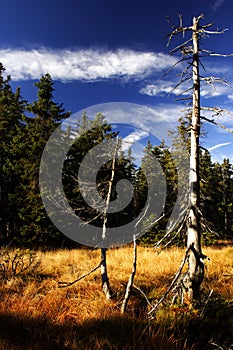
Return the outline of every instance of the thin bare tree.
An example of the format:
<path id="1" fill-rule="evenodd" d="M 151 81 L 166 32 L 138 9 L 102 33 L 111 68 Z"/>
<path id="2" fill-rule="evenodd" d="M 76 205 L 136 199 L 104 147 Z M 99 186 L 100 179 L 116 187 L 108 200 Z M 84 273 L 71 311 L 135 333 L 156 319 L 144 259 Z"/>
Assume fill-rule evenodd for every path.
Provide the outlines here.
<path id="1" fill-rule="evenodd" d="M 115 170 L 116 160 L 119 148 L 119 138 L 117 137 L 113 155 L 112 159 L 111 174 L 110 180 L 108 182 L 108 189 L 106 199 L 106 204 L 103 213 L 103 226 L 102 237 L 103 241 L 106 237 L 107 223 L 108 220 L 107 211 L 109 207 L 110 200 L 112 192 L 113 183 L 115 175 Z M 101 261 L 100 265 L 101 271 L 102 285 L 102 289 L 107 299 L 111 299 L 112 295 L 112 292 L 110 286 L 107 270 L 107 265 L 106 256 L 107 250 L 105 247 L 101 248 Z"/>
<path id="2" fill-rule="evenodd" d="M 102 147 L 101 149 L 103 157 L 107 156 L 107 158 L 111 158 L 110 179 L 100 179 L 97 184 L 86 179 L 85 176 L 80 177 L 76 176 L 72 177 L 75 182 L 82 186 L 82 194 L 88 198 L 91 209 L 90 214 L 90 219 L 86 222 L 89 224 L 93 222 L 98 219 L 102 224 L 102 246 L 100 249 L 100 263 L 95 267 L 87 273 L 72 282 L 59 282 L 59 287 L 62 288 L 70 286 L 84 278 L 88 276 L 99 268 L 100 268 L 101 277 L 102 283 L 102 289 L 105 295 L 108 300 L 112 298 L 112 291 L 110 285 L 107 269 L 107 249 L 104 245 L 107 233 L 108 221 L 108 211 L 113 190 L 113 184 L 115 177 L 116 165 L 116 161 L 121 145 L 118 137 L 112 141 L 110 149 Z M 84 168 L 86 173 L 96 171 L 95 156 L 95 152 L 89 159 L 88 165 L 86 162 Z M 100 190 L 98 196 L 95 195 L 96 187 Z M 88 214 L 90 209 L 88 207 L 85 212 Z M 104 197 L 104 202 L 99 196 Z M 94 212 L 93 208 L 99 209 Z M 81 210 L 85 210 L 85 208 L 81 208 Z M 80 211 L 80 208 L 76 209 Z"/>
<path id="3" fill-rule="evenodd" d="M 149 305 L 151 306 L 151 305 L 148 299 L 142 290 L 134 285 L 134 279 L 136 274 L 137 268 L 137 237 L 139 237 L 137 231 L 138 226 L 145 217 L 147 214 L 147 212 L 149 205 L 145 208 L 144 214 L 140 216 L 135 225 L 133 235 L 133 260 L 131 272 L 126 286 L 125 293 L 121 308 L 121 312 L 122 314 L 126 312 L 128 303 L 130 299 L 131 292 L 133 287 L 139 291 L 144 297 Z M 155 222 L 154 220 L 154 224 L 160 221 L 164 216 L 165 215 L 161 215 Z"/>
<path id="4" fill-rule="evenodd" d="M 185 92 L 192 90 L 192 101 L 190 131 L 190 163 L 189 186 L 189 205 L 187 219 L 187 244 L 188 254 L 187 258 L 188 264 L 188 270 L 181 282 L 189 300 L 191 302 L 198 297 L 200 286 L 203 280 L 204 274 L 204 261 L 205 256 L 202 254 L 201 239 L 201 220 L 200 197 L 200 177 L 199 170 L 200 166 L 199 162 L 200 146 L 199 138 L 200 138 L 201 119 L 210 122 L 226 129 L 224 126 L 216 122 L 214 118 L 211 119 L 201 115 L 202 110 L 212 111 L 215 115 L 219 115 L 224 112 L 222 109 L 201 107 L 200 99 L 201 87 L 201 81 L 211 85 L 218 83 L 228 84 L 227 82 L 221 79 L 213 77 L 202 77 L 200 74 L 200 65 L 202 66 L 200 58 L 204 56 L 233 56 L 218 54 L 204 49 L 200 49 L 200 40 L 208 35 L 215 34 L 223 34 L 226 30 L 208 30 L 213 24 L 200 25 L 200 22 L 203 18 L 202 13 L 199 17 L 194 17 L 192 25 L 188 27 L 183 26 L 182 16 L 179 16 L 179 26 L 172 25 L 173 29 L 169 36 L 169 42 L 176 36 L 181 34 L 184 38 L 187 32 L 191 33 L 191 37 L 173 49 L 171 53 L 181 52 L 182 57 L 175 65 L 186 61 L 186 68 L 182 71 L 180 80 L 176 87 L 182 84 L 186 84 L 191 82 L 191 87 L 186 88 Z"/>

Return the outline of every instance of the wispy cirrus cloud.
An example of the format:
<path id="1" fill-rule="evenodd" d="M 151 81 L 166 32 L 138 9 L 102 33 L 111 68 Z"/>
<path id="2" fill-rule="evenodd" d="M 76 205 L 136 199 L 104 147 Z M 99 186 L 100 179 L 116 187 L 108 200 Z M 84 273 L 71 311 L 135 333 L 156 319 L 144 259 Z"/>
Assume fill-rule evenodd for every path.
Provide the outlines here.
<path id="1" fill-rule="evenodd" d="M 178 95 L 182 93 L 186 90 L 184 87 L 180 86 L 176 88 L 175 89 L 176 84 L 174 82 L 170 81 L 157 80 L 155 83 L 146 85 L 145 87 L 141 88 L 139 92 L 142 94 L 144 94 L 150 96 L 159 96 L 167 94 L 171 94 Z"/>
<path id="2" fill-rule="evenodd" d="M 50 73 L 53 79 L 65 81 L 73 80 L 88 81 L 92 81 L 113 78 L 119 78 L 139 80 L 148 76 L 153 72 L 160 72 L 169 67 L 174 63 L 174 58 L 168 55 L 162 53 L 144 52 L 127 49 L 120 49 L 113 51 L 98 49 L 86 49 L 70 50 L 66 49 L 58 50 L 49 50 L 44 48 L 37 50 L 26 50 L 10 49 L 0 50 L 1 61 L 11 76 L 13 80 L 19 81 L 33 79 L 38 79 L 43 74 Z"/>
<path id="3" fill-rule="evenodd" d="M 233 163 L 232 150 L 232 142 L 226 142 L 224 143 L 219 143 L 213 146 L 208 148 L 209 153 L 210 151 L 211 157 L 213 162 L 217 162 L 222 163 L 223 161 L 223 159 L 229 159 L 231 163 Z"/>
<path id="4" fill-rule="evenodd" d="M 223 143 L 220 143 L 213 146 L 209 148 L 208 147 L 208 151 L 212 151 L 219 148 L 230 145 L 231 144 L 233 143 L 231 142 L 227 142 Z"/>
<path id="5" fill-rule="evenodd" d="M 187 83 L 176 86 L 177 82 L 172 81 L 160 80 L 156 80 L 153 84 L 149 84 L 140 89 L 139 93 L 151 96 L 162 96 L 168 94 L 172 94 L 176 96 L 182 95 L 186 96 L 191 94 L 192 82 L 189 86 Z M 210 98 L 214 97 L 225 96 L 229 99 L 232 99 L 232 90 L 231 86 L 220 84 L 221 83 L 213 85 L 203 84 L 201 90 L 201 96 L 205 98 Z"/>
<path id="6" fill-rule="evenodd" d="M 149 136 L 149 133 L 143 130 L 135 130 L 132 132 L 123 139 L 123 147 L 129 148 L 127 147 L 129 146 L 124 146 L 124 142 L 126 145 L 127 143 L 129 144 L 133 144 L 133 143 L 138 141 L 147 136 Z"/>
<path id="7" fill-rule="evenodd" d="M 212 6 L 212 11 L 215 12 L 228 0 L 215 0 Z"/>

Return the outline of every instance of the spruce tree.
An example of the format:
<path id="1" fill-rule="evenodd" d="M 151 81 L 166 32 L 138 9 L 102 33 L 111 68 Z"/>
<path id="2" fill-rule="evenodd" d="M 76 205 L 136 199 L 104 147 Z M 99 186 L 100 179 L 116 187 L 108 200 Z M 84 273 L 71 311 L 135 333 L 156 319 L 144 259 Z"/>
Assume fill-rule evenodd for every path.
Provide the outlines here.
<path id="1" fill-rule="evenodd" d="M 26 124 L 21 142 L 21 153 L 24 157 L 23 162 L 24 172 L 20 186 L 21 188 L 21 203 L 19 215 L 21 220 L 20 239 L 29 244 L 42 245 L 61 244 L 62 237 L 51 223 L 47 216 L 41 199 L 39 187 L 39 176 L 40 162 L 43 150 L 50 136 L 58 125 L 71 114 L 65 111 L 62 104 L 55 103 L 53 99 L 53 82 L 49 74 L 45 74 L 35 85 L 38 89 L 37 100 L 27 106 L 29 114 L 26 119 Z"/>
<path id="2" fill-rule="evenodd" d="M 233 171 L 232 166 L 229 161 L 230 160 L 225 158 L 221 166 L 222 170 L 222 183 L 221 181 L 222 189 L 222 208 L 224 219 L 224 232 L 226 237 L 231 237 L 232 232 L 233 212 L 233 177 L 232 179 Z"/>
<path id="3" fill-rule="evenodd" d="M 22 100 L 19 87 L 14 93 L 10 84 L 12 78 L 8 75 L 5 79 L 5 69 L 0 62 L 0 234 L 1 242 L 6 244 L 12 241 L 19 229 L 19 220 L 17 203 L 15 199 L 17 195 L 21 195 L 17 191 L 17 185 L 20 180 L 20 170 L 18 146 L 19 135 L 23 132 L 25 127 L 23 120 L 23 116 L 25 109 L 25 101 Z"/>

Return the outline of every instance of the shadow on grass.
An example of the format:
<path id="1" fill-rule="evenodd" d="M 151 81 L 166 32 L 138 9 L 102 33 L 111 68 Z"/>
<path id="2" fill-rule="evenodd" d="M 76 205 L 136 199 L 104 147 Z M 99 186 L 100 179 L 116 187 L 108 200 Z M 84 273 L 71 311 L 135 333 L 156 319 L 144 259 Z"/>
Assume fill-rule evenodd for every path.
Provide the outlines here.
<path id="1" fill-rule="evenodd" d="M 34 319 L 30 317 L 22 317 L 10 314 L 2 314 L 0 317 L 0 350 L 26 350 L 31 349 L 35 350 L 68 349 L 78 349 L 82 350 L 101 349 L 155 349 L 151 339 L 147 335 L 148 325 L 144 322 L 133 320 L 127 317 L 123 317 L 119 316 L 102 320 L 93 320 L 88 322 L 84 322 L 82 325 L 72 324 L 55 325 L 46 319 Z"/>
<path id="2" fill-rule="evenodd" d="M 226 302 L 216 295 L 208 304 L 203 318 L 197 317 L 196 315 L 180 312 L 174 316 L 166 316 L 166 311 L 159 321 L 154 320 L 149 323 L 147 320 L 136 319 L 131 316 L 124 316 L 118 315 L 100 320 L 95 319 L 79 324 L 69 322 L 59 325 L 50 322 L 46 317 L 42 318 L 33 318 L 29 316 L 17 315 L 6 313 L 0 315 L 0 350 L 50 350 L 54 349 L 59 350 L 90 350 L 94 349 L 111 350 L 131 350 L 129 349 L 144 350 L 204 350 L 217 349 L 214 343 L 222 347 L 222 349 L 229 349 L 233 342 L 233 331 L 232 327 L 233 315 L 233 305 Z"/>

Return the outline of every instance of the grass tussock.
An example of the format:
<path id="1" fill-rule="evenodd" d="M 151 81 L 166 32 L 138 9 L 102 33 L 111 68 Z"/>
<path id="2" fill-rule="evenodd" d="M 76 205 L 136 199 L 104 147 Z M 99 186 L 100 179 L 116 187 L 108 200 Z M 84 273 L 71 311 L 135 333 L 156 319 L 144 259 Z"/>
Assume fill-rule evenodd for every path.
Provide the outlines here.
<path id="1" fill-rule="evenodd" d="M 186 306 L 178 305 L 171 307 L 169 302 L 158 310 L 153 320 L 148 322 L 147 315 L 148 307 L 144 298 L 137 290 L 133 290 L 127 314 L 122 316 L 119 311 L 132 265 L 132 247 L 123 247 L 119 249 L 108 250 L 107 255 L 109 278 L 114 294 L 113 300 L 107 301 L 101 289 L 101 279 L 99 270 L 75 284 L 67 288 L 58 288 L 58 282 L 70 282 L 89 271 L 99 263 L 100 254 L 98 250 L 79 249 L 73 250 L 61 250 L 50 252 L 38 252 L 40 263 L 34 270 L 27 269 L 21 274 L 1 281 L 0 289 L 0 350 L 59 349 L 122 349 L 202 350 L 209 349 L 233 349 L 233 247 L 215 248 L 207 247 L 203 252 L 211 259 L 207 263 L 207 268 L 204 282 L 202 286 L 202 299 L 193 310 Z M 138 265 L 135 285 L 141 288 L 151 301 L 160 298 L 166 290 L 183 257 L 184 250 L 176 248 L 165 250 L 159 256 L 150 248 L 138 247 Z M 208 300 L 209 293 L 213 288 L 213 292 Z"/>

